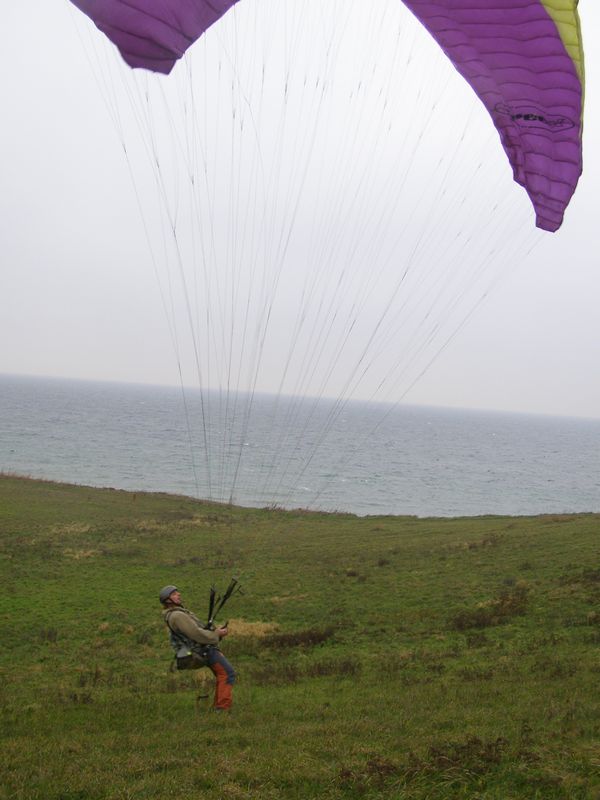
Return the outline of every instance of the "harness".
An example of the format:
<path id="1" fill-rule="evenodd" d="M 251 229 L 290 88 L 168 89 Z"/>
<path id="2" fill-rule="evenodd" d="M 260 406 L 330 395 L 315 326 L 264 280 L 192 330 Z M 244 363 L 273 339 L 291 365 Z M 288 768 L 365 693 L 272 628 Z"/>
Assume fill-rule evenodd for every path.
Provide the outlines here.
<path id="1" fill-rule="evenodd" d="M 208 655 L 212 645 L 201 644 L 190 639 L 188 637 L 172 628 L 169 621 L 170 614 L 174 611 L 179 611 L 182 609 L 170 609 L 165 613 L 164 618 L 170 633 L 169 636 L 171 645 L 174 651 L 174 656 L 178 670 L 185 669 L 196 669 L 209 665 Z"/>

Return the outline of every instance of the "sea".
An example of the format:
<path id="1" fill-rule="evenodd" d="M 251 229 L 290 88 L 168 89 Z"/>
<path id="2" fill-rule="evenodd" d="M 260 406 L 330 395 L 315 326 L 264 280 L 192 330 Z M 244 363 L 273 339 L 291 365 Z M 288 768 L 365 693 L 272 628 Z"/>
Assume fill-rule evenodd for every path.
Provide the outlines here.
<path id="1" fill-rule="evenodd" d="M 299 508 L 367 515 L 411 515 L 422 517 L 553 514 L 600 511 L 600 420 L 595 420 L 320 399 L 210 392 L 190 389 L 0 375 L 0 472 L 97 487 L 171 493 L 251 507 Z"/>

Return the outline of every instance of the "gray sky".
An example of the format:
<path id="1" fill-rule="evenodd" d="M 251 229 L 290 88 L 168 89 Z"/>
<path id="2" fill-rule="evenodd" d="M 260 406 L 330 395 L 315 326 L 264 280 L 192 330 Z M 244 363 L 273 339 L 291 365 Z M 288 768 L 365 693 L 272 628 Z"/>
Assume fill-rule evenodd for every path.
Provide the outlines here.
<path id="1" fill-rule="evenodd" d="M 66 0 L 31 0 L 10 6 L 0 61 L 3 122 L 0 132 L 2 158 L 0 310 L 0 372 L 176 385 L 180 366 L 185 382 L 307 392 L 439 405 L 600 417 L 600 259 L 596 236 L 600 125 L 600 55 L 592 44 L 600 29 L 600 7 L 591 0 L 580 1 L 587 73 L 584 173 L 558 234 L 537 233 L 525 193 L 513 183 L 495 132 L 467 88 L 395 0 L 381 0 L 371 18 L 353 1 L 330 5 L 347 13 L 343 23 L 316 1 L 287 0 L 285 17 L 275 14 L 273 0 L 243 0 L 229 20 L 221 21 L 168 80 L 149 81 L 121 66 L 118 55 Z M 137 126 L 134 111 L 153 114 Z M 186 188 L 192 163 L 195 189 Z M 171 237 L 175 220 L 178 250 Z"/>

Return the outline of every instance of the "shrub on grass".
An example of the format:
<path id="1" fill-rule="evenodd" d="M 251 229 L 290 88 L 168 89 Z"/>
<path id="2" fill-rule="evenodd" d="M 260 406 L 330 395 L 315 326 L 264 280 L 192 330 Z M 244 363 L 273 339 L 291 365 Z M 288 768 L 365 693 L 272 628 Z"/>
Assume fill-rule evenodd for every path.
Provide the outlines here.
<path id="1" fill-rule="evenodd" d="M 469 682 L 473 682 L 491 680 L 495 674 L 495 670 L 491 668 L 475 667 L 465 667 L 457 671 L 458 676 L 464 681 Z"/>
<path id="2" fill-rule="evenodd" d="M 97 664 L 93 668 L 87 669 L 83 669 L 79 672 L 77 680 L 77 685 L 81 688 L 88 686 L 97 686 L 100 682 L 104 681 L 106 676 L 101 668 Z"/>
<path id="3" fill-rule="evenodd" d="M 255 684 L 261 686 L 293 684 L 305 678 L 331 677 L 350 677 L 359 674 L 361 670 L 361 664 L 352 659 L 344 658 L 340 659 L 328 659 L 301 666 L 289 663 L 270 664 L 252 671 L 252 679 Z"/>
<path id="4" fill-rule="evenodd" d="M 487 645 L 491 642 L 484 633 L 478 632 L 467 634 L 466 639 L 466 643 L 467 647 L 472 648 L 477 648 L 482 647 Z"/>
<path id="5" fill-rule="evenodd" d="M 534 672 L 540 673 L 549 678 L 562 679 L 572 677 L 578 670 L 577 664 L 574 660 L 562 658 L 556 658 L 548 655 L 544 655 L 536 659 L 532 667 Z"/>
<path id="6" fill-rule="evenodd" d="M 383 789 L 384 785 L 400 771 L 398 765 L 378 755 L 372 755 L 367 759 L 366 763 L 362 766 L 352 768 L 342 767 L 338 774 L 338 784 L 345 792 L 350 791 L 360 794 L 366 794 L 369 790 Z"/>
<path id="7" fill-rule="evenodd" d="M 58 639 L 58 631 L 54 628 L 49 627 L 40 629 L 38 634 L 38 638 L 41 643 L 56 643 Z"/>
<path id="8" fill-rule="evenodd" d="M 93 701 L 92 693 L 88 691 L 67 691 L 60 689 L 57 696 L 58 703 L 62 705 L 69 705 L 73 704 L 78 705 L 86 705 L 92 703 Z"/>
<path id="9" fill-rule="evenodd" d="M 348 658 L 344 659 L 330 659 L 316 662 L 307 666 L 305 674 L 310 677 L 317 677 L 334 675 L 337 676 L 353 676 L 359 674 L 361 670 L 361 665 L 355 660 Z"/>
<path id="10" fill-rule="evenodd" d="M 508 746 L 507 740 L 502 737 L 487 741 L 475 736 L 469 736 L 463 741 L 450 741 L 430 746 L 425 756 L 421 757 L 411 752 L 409 756 L 409 760 L 404 772 L 406 779 L 411 780 L 421 776 L 433 773 L 447 773 L 462 774 L 467 777 L 484 774 L 497 766 L 500 762 Z"/>
<path id="11" fill-rule="evenodd" d="M 279 649 L 293 648 L 300 646 L 314 646 L 322 643 L 333 637 L 335 631 L 331 626 L 323 629 L 309 629 L 298 631 L 285 633 L 274 633 L 269 635 L 264 638 L 263 643 L 267 647 Z"/>
<path id="12" fill-rule="evenodd" d="M 283 685 L 295 683 L 302 677 L 300 669 L 295 664 L 278 664 L 263 667 L 252 672 L 252 679 L 255 684 L 259 686 L 266 686 Z"/>
<path id="13" fill-rule="evenodd" d="M 515 616 L 523 615 L 526 610 L 529 587 L 522 583 L 518 583 L 510 590 L 504 590 L 494 599 L 481 603 L 473 609 L 464 609 L 460 611 L 449 621 L 452 629 L 461 631 L 476 628 L 490 627 L 504 623 Z"/>
<path id="14" fill-rule="evenodd" d="M 144 645 L 152 645 L 154 640 L 153 633 L 152 629 L 146 629 L 136 634 L 136 640 L 137 644 Z"/>

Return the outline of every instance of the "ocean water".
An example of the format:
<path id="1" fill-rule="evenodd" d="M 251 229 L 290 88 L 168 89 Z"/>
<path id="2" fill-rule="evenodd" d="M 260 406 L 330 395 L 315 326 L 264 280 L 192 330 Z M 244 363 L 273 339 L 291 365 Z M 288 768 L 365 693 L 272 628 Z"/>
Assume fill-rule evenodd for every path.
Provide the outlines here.
<path id="1" fill-rule="evenodd" d="M 171 388 L 7 376 L 0 376 L 0 471 L 100 487 L 170 492 L 257 507 L 272 506 L 344 511 L 360 514 L 403 514 L 420 516 L 511 515 L 600 511 L 600 421 L 403 406 L 395 407 L 354 402 L 341 405 L 329 400 L 278 398 L 266 395 L 226 395 Z"/>

